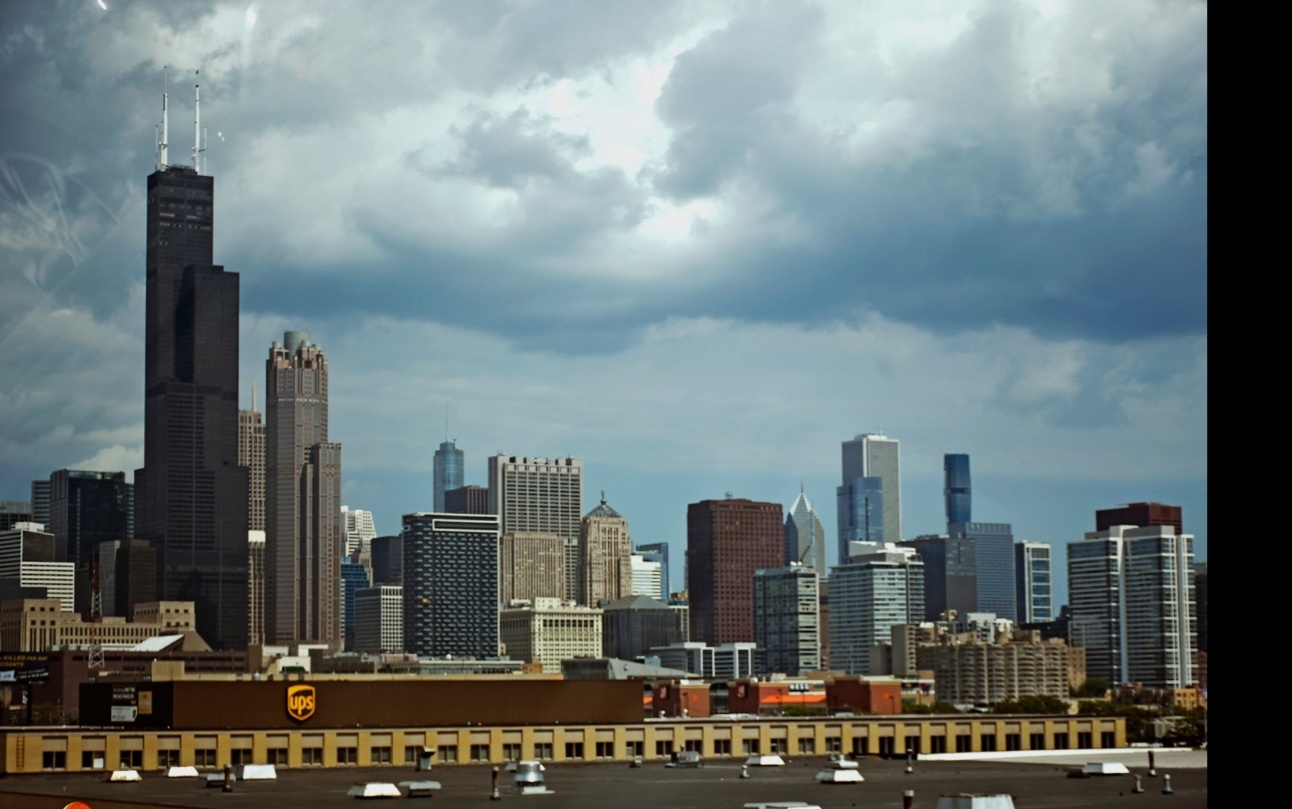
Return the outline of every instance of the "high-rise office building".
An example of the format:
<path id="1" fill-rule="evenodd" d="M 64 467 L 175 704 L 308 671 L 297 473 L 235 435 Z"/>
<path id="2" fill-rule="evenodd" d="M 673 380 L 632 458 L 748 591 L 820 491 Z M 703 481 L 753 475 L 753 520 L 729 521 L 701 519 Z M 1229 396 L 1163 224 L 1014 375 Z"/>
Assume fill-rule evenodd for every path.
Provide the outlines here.
<path id="1" fill-rule="evenodd" d="M 100 542 L 130 539 L 133 486 L 125 481 L 125 473 L 61 469 L 50 475 L 50 522 L 45 528 L 55 536 L 55 555 L 58 560 L 72 563 L 79 568 L 89 568 L 96 547 Z"/>
<path id="2" fill-rule="evenodd" d="M 434 508 L 437 513 L 448 512 L 445 499 L 446 492 L 463 487 L 465 461 L 464 452 L 456 447 L 455 441 L 445 439 L 439 446 L 433 457 L 433 488 Z"/>
<path id="3" fill-rule="evenodd" d="M 901 624 L 919 623 L 925 613 L 923 588 L 924 584 L 923 562 L 915 549 L 888 543 L 856 542 L 847 554 L 848 562 L 831 569 L 829 602 L 830 669 L 857 675 L 871 675 L 870 649 L 878 644 L 891 642 L 891 627 Z"/>
<path id="4" fill-rule="evenodd" d="M 254 386 L 251 409 L 238 411 L 239 427 L 238 464 L 248 469 L 248 530 L 265 532 L 265 427 L 262 413 L 256 410 Z"/>
<path id="5" fill-rule="evenodd" d="M 371 542 L 377 535 L 372 512 L 358 509 L 351 509 L 345 505 L 341 505 L 341 515 L 345 537 L 344 544 L 344 555 L 351 556 L 358 554 L 369 554 L 371 550 Z"/>
<path id="6" fill-rule="evenodd" d="M 403 650 L 403 607 L 402 586 L 376 585 L 371 587 L 358 590 L 355 596 L 356 608 L 355 629 L 353 649 L 360 652 L 399 652 Z"/>
<path id="7" fill-rule="evenodd" d="M 978 567 L 974 544 L 969 538 L 944 535 L 922 535 L 914 539 L 901 542 L 901 546 L 915 549 L 923 562 L 924 576 L 924 621 L 940 621 L 943 613 L 953 610 L 961 617 L 978 611 Z"/>
<path id="8" fill-rule="evenodd" d="M 1197 617 L 1196 624 L 1197 646 L 1198 651 L 1204 653 L 1208 652 L 1208 563 L 1195 563 L 1193 566 L 1194 570 L 1196 613 Z"/>
<path id="9" fill-rule="evenodd" d="M 662 591 L 661 564 L 657 561 L 648 560 L 638 552 L 630 555 L 630 562 L 632 578 L 632 595 L 642 595 L 650 598 L 664 600 L 667 596 Z"/>
<path id="10" fill-rule="evenodd" d="M 403 534 L 377 537 L 371 541 L 371 556 L 370 561 L 374 586 L 387 585 L 401 585 L 403 581 Z"/>
<path id="11" fill-rule="evenodd" d="M 1087 533 L 1084 540 L 1068 543 L 1068 587 L 1071 612 L 1069 628 L 1071 645 L 1086 649 L 1087 676 L 1104 677 L 1115 686 L 1134 682 L 1150 688 L 1183 688 L 1196 682 L 1196 601 L 1191 534 L 1177 534 L 1169 524 L 1140 527 L 1114 525 L 1107 529 Z"/>
<path id="12" fill-rule="evenodd" d="M 266 640 L 270 643 L 324 643 L 336 647 L 342 639 L 341 565 L 345 541 L 341 518 L 341 445 L 328 441 L 328 364 L 324 351 L 303 331 L 289 331 L 270 348 L 266 366 Z"/>
<path id="13" fill-rule="evenodd" d="M 0 531 L 9 530 L 19 522 L 34 522 L 32 514 L 32 505 L 30 501 L 0 501 Z"/>
<path id="14" fill-rule="evenodd" d="M 606 656 L 626 660 L 633 660 L 648 653 L 652 647 L 672 645 L 686 641 L 687 635 L 682 614 L 677 610 L 672 609 L 666 603 L 649 596 L 637 595 L 622 598 L 603 607 L 603 652 Z"/>
<path id="15" fill-rule="evenodd" d="M 979 612 L 991 612 L 1002 618 L 1017 620 L 1014 563 L 1014 542 L 1011 525 L 1007 523 L 989 523 L 976 522 L 948 525 L 949 536 L 954 539 L 966 539 L 973 543 L 977 574 L 977 606 Z"/>
<path id="16" fill-rule="evenodd" d="M 659 562 L 661 579 L 661 595 L 655 597 L 662 601 L 667 602 L 672 592 L 670 585 L 669 542 L 658 542 L 638 545 L 634 549 L 647 561 Z"/>
<path id="17" fill-rule="evenodd" d="M 108 554 L 104 554 L 101 563 L 101 570 L 109 556 L 113 557 L 112 590 L 112 612 L 108 612 L 109 594 L 109 582 L 101 576 L 102 597 L 104 606 L 102 614 L 124 617 L 133 617 L 136 606 L 157 601 L 156 580 L 157 554 L 150 544 L 142 540 L 132 539 L 110 544 L 117 546 Z"/>
<path id="18" fill-rule="evenodd" d="M 826 571 L 826 540 L 822 523 L 802 488 L 786 517 L 784 526 L 786 557 L 786 564 L 800 563 L 817 571 L 818 575 L 824 575 Z"/>
<path id="19" fill-rule="evenodd" d="M 499 556 L 500 582 L 499 602 L 504 604 L 513 601 L 533 601 L 539 598 L 549 598 L 566 601 L 565 582 L 565 542 L 560 536 L 548 533 L 516 532 L 501 535 Z"/>
<path id="20" fill-rule="evenodd" d="M 882 434 L 866 433 L 842 443 L 842 481 L 838 493 L 840 503 L 839 518 L 839 560 L 844 562 L 850 541 L 873 541 L 896 542 L 901 541 L 900 450 L 899 442 Z M 877 496 L 880 508 L 876 509 L 873 501 Z"/>
<path id="21" fill-rule="evenodd" d="M 715 646 L 733 642 L 752 642 L 754 638 L 752 605 L 754 572 L 760 569 L 782 566 L 784 557 L 784 536 L 781 504 L 729 497 L 722 500 L 709 500 L 689 504 L 687 514 L 689 579 L 688 583 L 691 618 L 691 639 Z"/>
<path id="22" fill-rule="evenodd" d="M 488 458 L 488 485 L 489 513 L 499 516 L 502 533 L 527 532 L 555 534 L 563 538 L 566 549 L 566 597 L 577 597 L 581 590 L 578 544 L 582 518 L 582 461 L 568 457 L 550 461 L 546 458 L 499 455 Z"/>
<path id="23" fill-rule="evenodd" d="M 248 532 L 248 644 L 265 644 L 266 596 L 266 539 L 264 530 L 253 530 Z"/>
<path id="24" fill-rule="evenodd" d="M 47 526 L 50 522 L 50 483 L 48 479 L 31 481 L 31 522 Z"/>
<path id="25" fill-rule="evenodd" d="M 560 674 L 562 660 L 577 658 L 600 658 L 603 652 L 602 609 L 578 605 L 574 602 L 543 598 L 530 603 L 520 602 L 507 605 L 498 612 L 499 638 L 509 658 L 540 665 L 543 672 L 549 674 Z"/>
<path id="26" fill-rule="evenodd" d="M 586 606 L 598 607 L 602 601 L 613 601 L 632 594 L 631 544 L 627 522 L 618 512 L 607 504 L 603 490 L 600 503 L 581 520 L 578 548 L 582 589 L 580 601 Z"/>
<path id="27" fill-rule="evenodd" d="M 821 669 L 820 646 L 819 576 L 813 568 L 795 563 L 786 567 L 762 569 L 755 572 L 753 583 L 754 639 L 759 648 L 764 651 L 766 672 L 797 676 Z"/>
<path id="28" fill-rule="evenodd" d="M 1126 525 L 1138 527 L 1171 526 L 1177 535 L 1183 533 L 1182 516 L 1182 507 L 1152 502 L 1135 502 L 1108 509 L 1096 510 L 1096 531 L 1103 531 L 1117 525 Z"/>
<path id="29" fill-rule="evenodd" d="M 372 587 L 369 569 L 362 563 L 344 557 L 340 565 L 342 613 L 342 634 L 344 638 L 344 648 L 348 651 L 355 651 L 356 611 L 356 592 Z"/>
<path id="30" fill-rule="evenodd" d="M 1022 623 L 1039 623 L 1051 621 L 1054 617 L 1052 585 L 1052 560 L 1051 547 L 1048 543 L 1021 541 L 1014 544 L 1015 564 L 1017 622 Z"/>
<path id="31" fill-rule="evenodd" d="M 46 593 L 45 598 L 58 600 L 61 613 L 74 611 L 75 567 L 71 562 L 55 562 L 55 536 L 43 531 L 38 523 L 16 523 L 10 530 L 0 532 L 0 584 L 7 585 L 6 590 L 19 593 L 23 588 L 39 588 Z"/>
<path id="32" fill-rule="evenodd" d="M 158 150 L 157 170 L 147 178 L 146 232 L 144 466 L 135 473 L 135 535 L 149 542 L 157 553 L 159 599 L 194 602 L 198 633 L 215 648 L 244 649 L 247 641 L 248 473 L 238 462 L 239 275 L 213 264 L 213 178 L 199 173 L 199 166 L 170 165 L 164 134 Z M 167 132 L 163 99 L 163 133 Z"/>
<path id="33" fill-rule="evenodd" d="M 944 493 L 946 521 L 947 525 L 966 523 L 972 522 L 972 496 L 970 466 L 970 456 L 966 454 L 944 454 Z"/>
<path id="34" fill-rule="evenodd" d="M 499 516 L 493 515 L 415 513 L 403 516 L 403 589 L 404 645 L 407 652 L 423 656 L 446 656 L 486 659 L 498 657 L 498 578 Z"/>
<path id="35" fill-rule="evenodd" d="M 489 509 L 489 490 L 485 487 L 474 485 L 469 485 L 445 491 L 445 513 L 482 514 L 491 513 Z"/>

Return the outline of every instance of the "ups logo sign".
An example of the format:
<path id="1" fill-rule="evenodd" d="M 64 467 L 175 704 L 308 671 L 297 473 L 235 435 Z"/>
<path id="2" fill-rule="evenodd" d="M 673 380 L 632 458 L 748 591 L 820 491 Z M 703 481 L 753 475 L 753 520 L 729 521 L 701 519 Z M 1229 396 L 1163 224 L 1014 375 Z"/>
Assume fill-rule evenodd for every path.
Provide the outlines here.
<path id="1" fill-rule="evenodd" d="M 287 689 L 287 712 L 294 720 L 303 721 L 314 715 L 316 707 L 316 691 L 313 685 L 293 685 Z"/>

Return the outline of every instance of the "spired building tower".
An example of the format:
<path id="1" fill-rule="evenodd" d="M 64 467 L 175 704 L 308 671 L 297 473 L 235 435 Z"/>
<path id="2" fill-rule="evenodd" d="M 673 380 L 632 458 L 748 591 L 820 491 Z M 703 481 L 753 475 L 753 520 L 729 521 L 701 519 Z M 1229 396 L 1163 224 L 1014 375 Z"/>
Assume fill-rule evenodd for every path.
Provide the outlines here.
<path id="1" fill-rule="evenodd" d="M 335 646 L 342 640 L 341 565 L 345 541 L 341 512 L 341 444 L 328 442 L 328 362 L 322 349 L 310 341 L 308 331 L 287 331 L 282 342 L 272 345 L 266 365 L 266 643 L 325 643 Z"/>
<path id="2" fill-rule="evenodd" d="M 784 525 L 786 564 L 800 563 L 815 570 L 819 576 L 826 575 L 825 542 L 823 526 L 809 499 L 801 489 L 799 494 L 786 517 Z"/>
<path id="3" fill-rule="evenodd" d="M 135 533 L 157 549 L 157 597 L 162 600 L 195 602 L 197 632 L 215 648 L 244 649 L 247 643 L 248 473 L 238 462 L 239 276 L 213 264 L 213 178 L 200 173 L 201 150 L 195 134 L 193 167 L 169 164 L 167 102 L 165 93 L 156 171 L 147 178 L 145 344 L 144 466 L 135 473 Z"/>
<path id="4" fill-rule="evenodd" d="M 581 601 L 585 606 L 598 607 L 603 600 L 614 601 L 632 594 L 632 550 L 627 522 L 617 511 L 607 505 L 603 489 L 600 503 L 585 516 L 581 523 L 578 551 L 583 587 Z"/>
<path id="5" fill-rule="evenodd" d="M 465 459 L 463 451 L 456 448 L 456 442 L 446 439 L 433 455 L 433 495 L 435 512 L 442 513 L 447 511 L 445 493 L 463 486 Z"/>

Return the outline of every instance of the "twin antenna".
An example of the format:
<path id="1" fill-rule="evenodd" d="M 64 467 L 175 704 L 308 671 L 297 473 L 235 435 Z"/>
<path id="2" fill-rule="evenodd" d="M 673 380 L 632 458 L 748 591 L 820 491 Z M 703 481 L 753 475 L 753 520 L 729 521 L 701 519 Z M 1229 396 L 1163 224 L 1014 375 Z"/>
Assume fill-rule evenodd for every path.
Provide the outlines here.
<path id="1" fill-rule="evenodd" d="M 169 145 L 168 116 L 168 65 L 164 69 L 164 80 L 162 106 L 162 117 L 159 131 L 157 137 L 157 170 L 163 170 L 169 167 L 168 149 Z M 205 132 L 200 124 L 200 85 L 195 82 L 194 144 L 192 154 L 192 166 L 195 172 L 202 174 L 202 167 L 201 162 L 206 150 L 203 144 L 205 140 Z M 195 71 L 195 80 L 199 71 Z"/>

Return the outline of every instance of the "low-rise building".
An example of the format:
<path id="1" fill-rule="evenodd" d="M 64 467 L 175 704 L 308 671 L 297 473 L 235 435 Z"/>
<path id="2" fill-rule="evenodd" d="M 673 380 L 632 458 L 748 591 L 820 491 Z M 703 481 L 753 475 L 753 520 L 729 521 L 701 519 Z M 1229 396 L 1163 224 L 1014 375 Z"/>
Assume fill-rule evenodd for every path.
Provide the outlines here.
<path id="1" fill-rule="evenodd" d="M 561 660 L 580 657 L 602 657 L 602 609 L 583 607 L 572 601 L 537 597 L 531 602 L 514 601 L 500 611 L 498 619 L 500 641 L 505 647 L 507 656 L 513 659 L 541 664 L 544 673 L 561 673 Z"/>
<path id="2" fill-rule="evenodd" d="M 149 638 L 160 635 L 190 634 L 197 640 L 194 602 L 167 601 L 151 602 L 137 606 L 132 620 L 114 616 L 106 616 L 97 624 L 83 620 L 78 614 L 65 611 L 58 598 L 9 600 L 0 605 L 0 647 L 8 651 L 37 652 L 65 648 L 88 648 L 96 644 L 107 650 L 127 650 Z M 190 641 L 190 648 L 210 648 L 203 642 L 195 646 Z"/>

